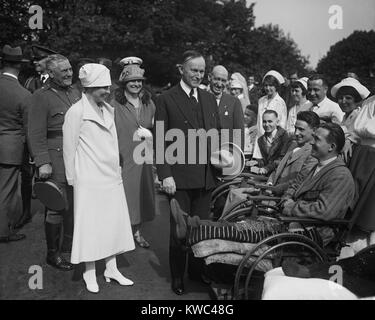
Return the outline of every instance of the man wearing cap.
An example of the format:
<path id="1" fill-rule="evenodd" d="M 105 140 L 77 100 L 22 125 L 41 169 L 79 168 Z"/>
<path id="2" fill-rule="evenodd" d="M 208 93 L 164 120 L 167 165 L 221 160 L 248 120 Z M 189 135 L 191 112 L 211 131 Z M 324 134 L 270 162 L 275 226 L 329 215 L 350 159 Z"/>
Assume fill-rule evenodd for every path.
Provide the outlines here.
<path id="1" fill-rule="evenodd" d="M 32 51 L 33 61 L 35 68 L 36 75 L 28 78 L 23 86 L 32 93 L 39 89 L 47 83 L 49 76 L 46 67 L 46 59 L 49 54 L 55 54 L 56 52 L 52 50 L 42 46 L 38 45 L 32 45 L 31 49 Z M 31 206 L 32 188 L 33 168 L 32 166 L 28 148 L 25 148 L 24 160 L 21 169 L 21 190 L 23 205 L 23 213 L 22 217 L 18 222 L 16 226 L 18 229 L 31 220 Z"/>
<path id="2" fill-rule="evenodd" d="M 30 100 L 30 107 L 28 123 L 28 135 L 31 154 L 35 162 L 39 179 L 44 180 L 49 179 L 53 180 L 62 191 L 67 203 L 66 210 L 56 211 L 46 208 L 45 228 L 47 245 L 47 263 L 58 269 L 66 271 L 72 270 L 72 265 L 63 258 L 60 253 L 60 243 L 62 228 L 64 223 L 64 240 L 63 245 L 68 252 L 73 233 L 72 192 L 71 188 L 67 188 L 63 158 L 63 147 L 62 126 L 64 122 L 65 113 L 72 105 L 80 99 L 80 93 L 75 89 L 71 87 L 72 83 L 72 68 L 67 58 L 61 55 L 57 54 L 47 57 L 46 64 L 50 79 L 48 84 L 34 93 Z"/>
<path id="3" fill-rule="evenodd" d="M 243 149 L 244 143 L 244 117 L 240 101 L 236 98 L 224 92 L 228 81 L 228 72 L 224 66 L 216 65 L 212 70 L 208 77 L 210 88 L 210 92 L 214 94 L 218 106 L 218 110 L 220 118 L 221 128 L 229 130 L 229 141 L 233 142 Z"/>
<path id="4" fill-rule="evenodd" d="M 311 111 L 316 112 L 322 121 L 336 123 L 341 124 L 344 114 L 341 110 L 338 104 L 334 102 L 327 97 L 328 85 L 324 77 L 318 74 L 314 74 L 309 78 L 308 83 L 308 98 L 312 103 Z"/>
<path id="5" fill-rule="evenodd" d="M 22 51 L 20 47 L 13 48 L 9 45 L 5 45 L 2 50 L 2 61 L 3 69 L 0 78 L 0 184 L 0 243 L 22 240 L 26 236 L 22 234 L 15 234 L 13 231 L 15 224 L 22 214 L 21 205 L 18 193 L 18 180 L 25 147 L 25 132 L 27 125 L 27 106 L 26 101 L 31 94 L 19 84 L 18 77 L 21 67 L 21 63 L 28 61 L 23 59 Z"/>
<path id="6" fill-rule="evenodd" d="M 204 76 L 205 70 L 205 60 L 200 53 L 191 50 L 184 53 L 182 59 L 182 64 L 178 65 L 181 78 L 180 83 L 156 98 L 156 109 L 154 131 L 155 142 L 161 134 L 158 130 L 160 125 L 164 125 L 164 133 L 171 129 L 177 129 L 183 132 L 186 139 L 189 129 L 196 130 L 203 129 L 207 131 L 211 129 L 220 129 L 220 120 L 216 101 L 213 95 L 198 88 Z M 163 154 L 160 162 L 160 147 L 155 147 L 157 172 L 159 178 L 162 182 L 162 186 L 166 193 L 175 198 L 186 212 L 197 215 L 203 218 L 208 218 L 210 205 L 211 193 L 216 184 L 214 167 L 210 164 L 198 164 L 199 154 L 192 155 L 195 160 L 195 164 L 188 164 L 189 151 L 194 153 L 198 148 L 190 150 L 187 142 L 182 146 L 185 150 L 184 163 L 169 164 L 166 160 L 167 156 Z M 186 253 L 177 237 L 173 227 L 174 223 L 171 217 L 171 226 L 169 250 L 169 258 L 172 281 L 172 290 L 179 295 L 184 294 L 184 285 L 183 280 L 186 261 Z M 193 264 L 189 262 L 189 274 L 191 278 L 197 277 L 193 269 Z M 199 148 L 198 153 L 207 151 L 207 159 L 210 154 L 209 142 L 207 149 Z M 162 139 L 166 150 L 168 146 Z"/>
<path id="7" fill-rule="evenodd" d="M 41 88 L 45 84 L 49 77 L 46 67 L 46 59 L 49 55 L 53 54 L 57 54 L 57 52 L 48 48 L 38 45 L 32 45 L 31 47 L 33 58 L 33 62 L 35 67 L 36 75 L 29 77 L 26 81 L 24 87 L 32 93 Z"/>

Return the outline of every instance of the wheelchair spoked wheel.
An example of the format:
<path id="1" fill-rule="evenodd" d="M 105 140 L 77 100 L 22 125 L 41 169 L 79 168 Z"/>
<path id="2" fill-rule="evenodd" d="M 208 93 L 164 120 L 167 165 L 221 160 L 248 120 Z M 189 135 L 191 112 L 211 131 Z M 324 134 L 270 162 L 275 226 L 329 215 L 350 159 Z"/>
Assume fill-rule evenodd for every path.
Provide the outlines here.
<path id="1" fill-rule="evenodd" d="M 299 246 L 305 248 L 317 258 L 321 261 L 328 261 L 329 258 L 319 245 L 306 236 L 294 233 L 286 232 L 269 237 L 258 243 L 253 249 L 248 252 L 242 260 L 237 269 L 233 289 L 233 298 L 238 301 L 240 298 L 241 291 L 244 291 L 244 296 L 247 301 L 249 298 L 250 286 L 251 282 L 250 281 L 257 266 L 262 260 L 273 253 L 280 259 L 279 264 L 281 264 L 281 256 L 284 248 L 290 246 Z M 252 257 L 256 259 L 252 264 L 247 274 L 244 272 L 248 261 Z M 258 251 L 261 251 L 263 246 L 273 244 L 271 243 L 278 242 L 264 251 L 258 256 L 254 254 Z M 245 278 L 244 286 L 241 287 L 241 282 Z"/>

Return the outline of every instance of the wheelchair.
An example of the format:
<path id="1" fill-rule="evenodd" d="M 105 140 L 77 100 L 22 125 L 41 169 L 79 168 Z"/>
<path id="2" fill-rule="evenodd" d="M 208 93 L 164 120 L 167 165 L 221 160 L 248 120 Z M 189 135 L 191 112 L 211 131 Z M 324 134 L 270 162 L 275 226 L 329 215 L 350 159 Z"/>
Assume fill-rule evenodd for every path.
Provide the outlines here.
<path id="1" fill-rule="evenodd" d="M 358 212 L 353 204 L 348 210 L 344 218 L 326 221 L 311 218 L 287 217 L 280 215 L 281 209 L 281 198 L 268 195 L 266 190 L 273 188 L 263 183 L 268 179 L 263 176 L 259 176 L 249 173 L 243 172 L 231 181 L 224 181 L 214 190 L 211 205 L 213 220 L 218 221 L 236 222 L 247 218 L 254 219 L 260 218 L 273 220 L 285 226 L 285 231 L 263 239 L 244 254 L 242 259 L 237 265 L 225 266 L 211 262 L 208 268 L 208 276 L 213 279 L 211 287 L 215 299 L 242 299 L 261 298 L 253 291 L 261 288 L 264 273 L 273 268 L 280 267 L 284 259 L 293 259 L 301 263 L 312 263 L 316 261 L 327 262 L 335 260 L 339 255 L 342 247 L 346 246 L 345 239 L 352 229 L 357 218 L 352 212 Z M 235 203 L 224 211 L 222 209 L 231 188 L 242 188 L 250 187 L 256 189 L 255 193 L 248 194 L 245 199 Z M 312 238 L 309 230 L 329 226 L 334 234 L 333 238 L 325 248 L 321 242 Z M 226 271 L 231 283 L 219 283 L 217 279 L 224 279 L 225 272 L 219 278 L 216 273 L 222 273 L 222 266 Z M 288 225 L 298 223 L 300 230 L 289 231 Z M 219 266 L 219 271 L 214 269 Z"/>

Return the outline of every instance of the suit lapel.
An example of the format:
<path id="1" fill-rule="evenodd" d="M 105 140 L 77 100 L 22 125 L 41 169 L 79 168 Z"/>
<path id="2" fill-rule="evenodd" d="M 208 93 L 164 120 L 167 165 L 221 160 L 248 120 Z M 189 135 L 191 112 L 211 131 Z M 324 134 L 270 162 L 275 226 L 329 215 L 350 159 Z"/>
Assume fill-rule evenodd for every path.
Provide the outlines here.
<path id="1" fill-rule="evenodd" d="M 277 131 L 276 135 L 270 147 L 269 151 L 269 155 L 268 157 L 270 158 L 272 156 L 279 144 L 279 140 L 282 132 L 282 129 L 281 131 L 279 127 L 277 130 Z"/>
<path id="2" fill-rule="evenodd" d="M 190 101 L 188 97 L 179 84 L 178 84 L 173 92 L 172 97 L 174 100 L 177 107 L 188 121 L 192 127 L 197 129 L 198 125 L 195 120 L 193 112 L 191 106 Z"/>
<path id="3" fill-rule="evenodd" d="M 311 151 L 311 145 L 308 143 L 307 143 L 300 149 L 293 153 L 293 154 L 289 160 L 287 161 L 287 165 L 289 165 L 298 159 L 303 155 Z"/>
<path id="4" fill-rule="evenodd" d="M 288 151 L 281 161 L 276 170 L 275 174 L 274 181 L 277 181 L 280 176 L 282 172 L 289 163 L 289 161 L 288 160 L 292 152 L 292 150 L 290 151 Z"/>
<path id="5" fill-rule="evenodd" d="M 317 181 L 321 179 L 321 177 L 327 174 L 327 172 L 336 167 L 341 165 L 340 161 L 338 161 L 338 158 L 327 165 L 325 166 L 314 176 L 313 175 L 316 169 L 317 165 L 314 166 L 308 176 L 301 185 L 299 189 L 300 190 L 297 190 L 296 194 L 301 194 L 312 189 L 312 188 Z"/>
<path id="6" fill-rule="evenodd" d="M 227 96 L 223 93 L 219 103 L 219 114 L 220 116 L 224 115 L 225 111 L 227 111 L 228 107 L 228 100 Z"/>
<path id="7" fill-rule="evenodd" d="M 199 102 L 201 105 L 203 114 L 205 129 L 208 131 L 210 128 L 210 119 L 211 115 L 210 113 L 209 102 L 207 99 L 208 95 L 201 94 L 201 89 L 198 89 L 198 92 Z M 205 106 L 207 107 L 204 107 Z"/>

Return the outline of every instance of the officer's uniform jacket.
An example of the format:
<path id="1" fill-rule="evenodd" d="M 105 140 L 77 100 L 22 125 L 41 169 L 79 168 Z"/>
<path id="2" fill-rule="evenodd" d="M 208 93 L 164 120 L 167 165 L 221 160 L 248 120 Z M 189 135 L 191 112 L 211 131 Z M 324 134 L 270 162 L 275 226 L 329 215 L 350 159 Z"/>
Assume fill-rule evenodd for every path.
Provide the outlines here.
<path id="1" fill-rule="evenodd" d="M 52 164 L 52 179 L 58 182 L 65 182 L 65 172 L 62 147 L 63 145 L 62 128 L 65 115 L 68 109 L 81 98 L 81 93 L 72 87 L 64 88 L 60 87 L 51 81 L 33 94 L 30 100 L 30 106 L 28 122 L 28 136 L 31 154 L 37 167 L 41 166 L 48 163 Z"/>

